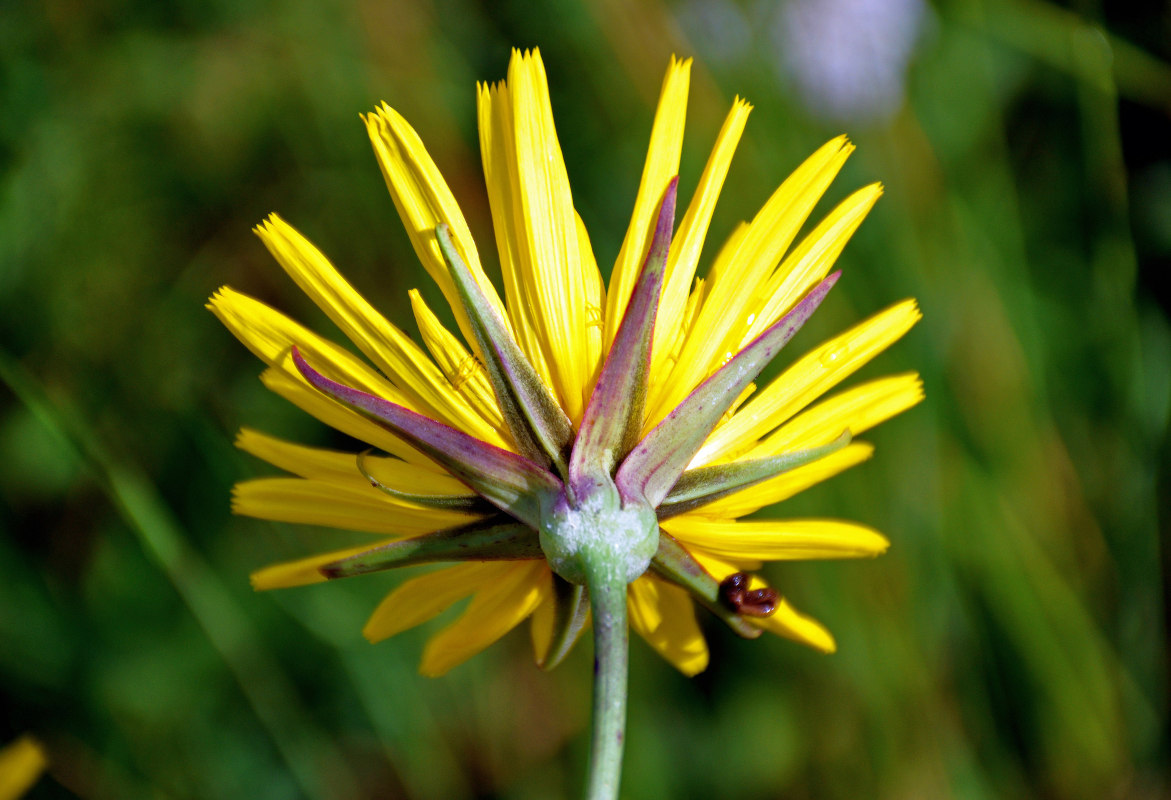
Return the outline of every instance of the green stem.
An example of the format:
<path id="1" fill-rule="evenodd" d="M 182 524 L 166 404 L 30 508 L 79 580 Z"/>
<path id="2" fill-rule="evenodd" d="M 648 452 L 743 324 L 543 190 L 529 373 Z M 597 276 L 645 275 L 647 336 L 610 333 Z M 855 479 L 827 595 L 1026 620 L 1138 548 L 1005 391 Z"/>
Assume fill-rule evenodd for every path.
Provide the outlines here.
<path id="1" fill-rule="evenodd" d="M 628 662 L 628 635 L 625 574 L 612 559 L 590 559 L 586 566 L 595 640 L 595 682 L 594 687 L 592 748 L 586 800 L 614 800 L 618 796 L 625 732 Z"/>

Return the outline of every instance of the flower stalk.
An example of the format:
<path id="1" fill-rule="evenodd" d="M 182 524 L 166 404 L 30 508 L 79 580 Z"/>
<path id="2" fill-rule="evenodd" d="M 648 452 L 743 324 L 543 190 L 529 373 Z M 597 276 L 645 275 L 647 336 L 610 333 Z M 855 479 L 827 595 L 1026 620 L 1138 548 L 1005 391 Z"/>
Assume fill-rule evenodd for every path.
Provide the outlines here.
<path id="1" fill-rule="evenodd" d="M 595 652 L 591 755 L 585 800 L 614 800 L 618 795 L 624 746 L 627 699 L 628 667 L 627 581 L 617 559 L 598 556 L 587 561 L 587 575 L 594 630 Z"/>

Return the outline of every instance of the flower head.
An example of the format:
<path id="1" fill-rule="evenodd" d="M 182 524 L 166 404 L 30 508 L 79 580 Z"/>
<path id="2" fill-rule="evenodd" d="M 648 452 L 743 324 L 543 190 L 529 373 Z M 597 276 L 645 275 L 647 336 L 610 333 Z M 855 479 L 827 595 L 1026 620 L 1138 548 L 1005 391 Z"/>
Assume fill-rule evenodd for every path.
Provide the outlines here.
<path id="1" fill-rule="evenodd" d="M 480 142 L 504 287 L 503 300 L 484 273 L 477 248 L 456 202 L 414 130 L 387 105 L 363 118 L 392 197 L 420 259 L 455 314 L 461 337 L 446 329 L 417 292 L 410 293 L 423 347 L 379 314 L 306 239 L 275 214 L 255 230 L 283 267 L 369 361 L 318 336 L 260 302 L 224 287 L 208 306 L 269 368 L 261 378 L 269 388 L 333 427 L 386 454 L 345 453 L 300 446 L 245 428 L 237 445 L 294 476 L 244 481 L 235 489 L 234 510 L 262 518 L 358 530 L 379 536 L 373 543 L 264 568 L 252 576 L 257 589 L 294 586 L 423 562 L 461 562 L 405 581 L 377 607 L 363 631 L 376 641 L 433 618 L 463 598 L 472 598 L 460 617 L 429 640 L 421 671 L 441 675 L 530 617 L 538 663 L 555 665 L 589 623 L 586 593 L 609 581 L 625 586 L 630 626 L 685 674 L 704 669 L 708 651 L 695 619 L 694 600 L 749 637 L 768 630 L 828 652 L 835 648 L 830 634 L 752 573 L 768 560 L 874 556 L 888 543 L 869 527 L 837 520 L 740 520 L 868 458 L 873 449 L 855 437 L 922 399 L 921 383 L 914 373 L 880 379 L 819 399 L 906 332 L 920 317 L 914 301 L 902 301 L 795 360 L 773 381 L 758 388 L 755 379 L 838 280 L 832 264 L 882 191 L 876 184 L 854 192 L 798 242 L 798 233 L 853 148 L 842 136 L 821 147 L 781 184 L 753 219 L 732 231 L 704 279 L 695 275 L 714 206 L 751 106 L 736 100 L 677 228 L 674 219 L 690 61 L 672 61 L 666 74 L 631 222 L 605 287 L 586 230 L 575 208 L 553 122 L 542 61 L 536 51 L 513 54 L 506 82 L 478 89 Z"/>

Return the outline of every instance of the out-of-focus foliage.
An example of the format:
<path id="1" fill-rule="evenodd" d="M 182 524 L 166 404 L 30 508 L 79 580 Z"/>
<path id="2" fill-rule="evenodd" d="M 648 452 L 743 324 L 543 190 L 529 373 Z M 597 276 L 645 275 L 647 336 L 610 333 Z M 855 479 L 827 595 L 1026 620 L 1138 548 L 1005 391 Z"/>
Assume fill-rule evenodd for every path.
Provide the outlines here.
<path id="1" fill-rule="evenodd" d="M 391 317 L 412 328 L 406 291 L 417 285 L 440 306 L 397 221 L 357 115 L 384 98 L 415 124 L 467 212 L 484 254 L 493 250 L 475 135 L 474 80 L 503 78 L 510 45 L 542 47 L 575 198 L 602 264 L 612 263 L 633 200 L 660 78 L 670 52 L 697 56 L 680 188 L 686 199 L 734 92 L 756 104 L 716 217 L 708 257 L 736 220 L 748 217 L 808 151 L 844 129 L 859 147 L 824 207 L 877 178 L 888 191 L 841 260 L 847 276 L 794 352 L 908 294 L 921 299 L 925 320 L 866 374 L 920 369 L 928 401 L 873 433 L 877 459 L 768 513 L 854 517 L 886 531 L 895 546 L 877 562 L 785 565 L 771 575 L 793 602 L 829 623 L 841 650 L 828 658 L 779 640 L 743 642 L 711 624 L 712 667 L 689 681 L 635 643 L 625 792 L 629 798 L 1166 797 L 1168 784 L 1166 549 L 1171 343 L 1155 280 L 1171 266 L 1171 26 L 1162 4 L 1079 4 L 1072 10 L 1033 0 L 834 1 L 807 30 L 791 27 L 820 4 L 684 0 L 680 3 L 252 2 L 17 1 L 5 3 L 0 26 L 0 742 L 32 730 L 47 746 L 53 764 L 31 798 L 545 798 L 574 795 L 583 775 L 590 669 L 588 643 L 554 674 L 540 674 L 520 633 L 439 681 L 414 674 L 425 630 L 371 647 L 359 635 L 366 611 L 400 576 L 377 576 L 267 595 L 250 593 L 248 570 L 347 535 L 236 519 L 227 512 L 231 482 L 266 470 L 232 450 L 232 433 L 243 423 L 311 443 L 330 444 L 327 430 L 262 390 L 259 364 L 201 308 L 209 292 L 226 282 L 330 331 L 248 230 L 272 209 L 300 227 Z"/>

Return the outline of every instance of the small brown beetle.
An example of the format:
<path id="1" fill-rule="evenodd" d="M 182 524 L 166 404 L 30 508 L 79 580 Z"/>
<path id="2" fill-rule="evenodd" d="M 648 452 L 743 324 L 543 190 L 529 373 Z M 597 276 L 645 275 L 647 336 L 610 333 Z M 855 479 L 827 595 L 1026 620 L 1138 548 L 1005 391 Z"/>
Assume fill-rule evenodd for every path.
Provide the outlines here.
<path id="1" fill-rule="evenodd" d="M 779 597 L 777 592 L 771 588 L 749 590 L 750 576 L 742 571 L 728 576 L 719 584 L 719 594 L 724 603 L 736 612 L 746 616 L 766 617 L 775 612 Z"/>

